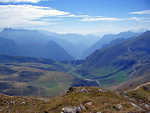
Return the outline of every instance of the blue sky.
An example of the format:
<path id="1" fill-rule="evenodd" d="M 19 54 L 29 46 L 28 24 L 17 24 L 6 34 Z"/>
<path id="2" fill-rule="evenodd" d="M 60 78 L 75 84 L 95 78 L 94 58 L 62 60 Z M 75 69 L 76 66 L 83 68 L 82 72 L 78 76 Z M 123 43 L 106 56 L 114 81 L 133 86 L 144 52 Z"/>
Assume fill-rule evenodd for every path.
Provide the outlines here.
<path id="1" fill-rule="evenodd" d="M 145 29 L 150 29 L 150 0 L 0 0 L 0 29 L 2 29 L 6 27 L 17 28 L 34 29 L 47 30 L 52 32 L 65 33 L 71 33 L 92 34 L 115 33 L 121 32 L 123 31 Z"/>

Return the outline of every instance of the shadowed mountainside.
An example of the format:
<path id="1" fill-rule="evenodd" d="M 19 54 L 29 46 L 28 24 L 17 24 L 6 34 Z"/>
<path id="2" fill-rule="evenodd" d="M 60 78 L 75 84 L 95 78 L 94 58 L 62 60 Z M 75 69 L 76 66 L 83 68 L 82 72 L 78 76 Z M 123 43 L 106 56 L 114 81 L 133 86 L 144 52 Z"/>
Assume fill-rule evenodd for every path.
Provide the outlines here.
<path id="1" fill-rule="evenodd" d="M 18 48 L 18 49 L 16 47 L 12 47 L 12 50 L 16 50 L 17 51 L 19 48 L 20 52 L 15 53 L 20 56 L 34 57 L 41 58 L 49 58 L 55 60 L 61 60 L 59 61 L 66 60 L 73 60 L 74 58 L 69 54 L 66 51 L 62 46 L 64 44 L 59 45 L 57 44 L 57 40 L 61 41 L 63 44 L 63 42 L 67 45 L 68 43 L 66 41 L 62 40 L 60 40 L 56 37 L 52 37 L 45 35 L 41 33 L 36 30 L 31 30 L 15 29 L 11 29 L 5 28 L 1 33 L 0 35 L 6 39 L 4 40 L 11 40 L 15 42 Z M 14 55 L 8 49 L 12 42 L 8 41 L 10 42 L 7 42 L 7 45 L 5 44 L 4 43 L 5 47 L 4 51 L 8 51 L 6 52 L 10 54 L 8 55 Z M 5 54 L 5 52 L 1 52 L 1 54 Z M 49 44 L 49 41 L 51 41 L 51 44 Z M 55 49 L 56 47 L 57 49 L 56 51 Z M 1 43 L 3 43 L 2 41 Z M 53 49 L 51 49 L 52 47 Z M 71 46 L 70 47 L 71 49 Z M 64 57 L 61 57 L 62 56 Z"/>
<path id="2" fill-rule="evenodd" d="M 95 51 L 101 49 L 105 44 L 109 44 L 111 41 L 122 38 L 127 39 L 133 37 L 135 37 L 141 34 L 142 33 L 136 33 L 129 31 L 127 32 L 122 32 L 118 34 L 109 34 L 105 35 L 89 48 L 83 53 L 83 58 L 85 58 L 91 54 Z"/>
<path id="3" fill-rule="evenodd" d="M 136 38 L 127 40 L 115 45 L 111 46 L 110 47 L 95 51 L 93 54 L 88 57 L 87 58 L 83 64 L 76 69 L 76 72 L 82 76 L 88 78 L 97 79 L 100 81 L 101 85 L 116 85 L 125 81 L 131 80 L 132 79 L 133 80 L 141 76 L 144 76 L 143 79 L 147 79 L 149 75 L 150 71 L 149 72 L 150 68 L 150 43 L 149 45 L 150 39 L 150 31 L 146 31 L 146 32 Z"/>
<path id="4" fill-rule="evenodd" d="M 21 52 L 19 48 L 16 43 L 12 40 L 11 39 L 7 39 L 0 37 L 0 54 L 14 55 L 21 55 Z"/>

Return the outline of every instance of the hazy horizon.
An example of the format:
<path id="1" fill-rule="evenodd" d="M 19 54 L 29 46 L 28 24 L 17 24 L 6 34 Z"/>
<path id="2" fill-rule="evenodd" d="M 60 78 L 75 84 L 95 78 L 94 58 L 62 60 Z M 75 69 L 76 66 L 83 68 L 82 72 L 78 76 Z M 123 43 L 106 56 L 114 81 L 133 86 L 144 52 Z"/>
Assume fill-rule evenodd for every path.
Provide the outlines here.
<path id="1" fill-rule="evenodd" d="M 103 34 L 124 32 L 125 31 L 137 31 L 143 29 L 150 29 L 150 4 L 149 0 L 128 0 L 124 1 L 112 0 L 107 1 L 105 0 L 68 0 L 4 0 L 0 0 L 0 9 L 1 7 L 0 14 L 1 14 L 0 21 L 0 29 L 7 28 L 23 29 L 27 29 L 34 30 L 34 29 L 41 30 L 45 30 L 49 31 L 63 34 L 67 33 L 90 34 L 98 35 L 102 36 Z"/>

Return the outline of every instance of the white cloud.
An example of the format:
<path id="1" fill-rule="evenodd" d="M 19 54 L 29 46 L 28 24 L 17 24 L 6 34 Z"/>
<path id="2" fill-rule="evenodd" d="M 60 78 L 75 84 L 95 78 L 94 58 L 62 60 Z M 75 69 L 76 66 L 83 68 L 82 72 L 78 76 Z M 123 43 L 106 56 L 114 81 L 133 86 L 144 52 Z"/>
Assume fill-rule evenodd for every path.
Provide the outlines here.
<path id="1" fill-rule="evenodd" d="M 131 18 L 127 18 L 123 20 L 133 20 L 140 21 L 141 19 L 142 18 L 132 17 Z"/>
<path id="2" fill-rule="evenodd" d="M 140 22 L 150 23 L 150 17 L 143 17 L 139 19 L 142 21 Z"/>
<path id="3" fill-rule="evenodd" d="M 107 17 L 97 16 L 99 17 L 91 18 L 84 18 L 80 21 L 117 21 L 130 20 L 134 20 L 139 21 L 141 19 L 136 17 L 128 18 L 117 18 Z"/>
<path id="4" fill-rule="evenodd" d="M 0 27 L 2 28 L 9 27 L 20 27 L 31 26 L 35 26 L 48 25 L 55 25 L 58 23 L 49 23 L 41 21 L 36 21 L 22 20 L 12 20 L 8 22 L 9 21 L 4 20 L 0 20 L 0 25 L 1 23 Z"/>
<path id="5" fill-rule="evenodd" d="M 20 2 L 26 3 L 24 2 L 28 3 L 26 2 L 31 3 L 37 3 L 41 1 L 47 1 L 45 0 L 0 0 L 0 2 L 7 3 L 11 2 L 12 3 L 22 3 Z"/>
<path id="6" fill-rule="evenodd" d="M 101 18 L 97 17 L 95 18 L 84 18 L 80 21 L 119 21 L 123 19 L 115 18 L 103 17 L 99 17 Z"/>
<path id="7" fill-rule="evenodd" d="M 59 16 L 60 17 L 88 17 L 88 15 L 75 15 L 71 14 L 71 15 Z"/>
<path id="8" fill-rule="evenodd" d="M 61 19 L 42 19 L 42 21 L 54 21 L 57 20 L 55 21 L 59 20 L 63 20 Z"/>
<path id="9" fill-rule="evenodd" d="M 98 17 L 105 17 L 103 16 L 95 16 Z"/>
<path id="10" fill-rule="evenodd" d="M 144 11 L 134 12 L 130 12 L 130 14 L 150 14 L 150 10 L 142 10 Z"/>
<path id="11" fill-rule="evenodd" d="M 27 26 L 36 25 L 40 25 L 53 24 L 51 23 L 40 21 L 42 17 L 46 17 L 48 18 L 52 16 L 57 16 L 66 15 L 70 14 L 67 12 L 61 11 L 47 7 L 36 6 L 28 5 L 0 5 L 0 16 L 1 14 L 0 19 L 0 27 L 10 27 Z"/>

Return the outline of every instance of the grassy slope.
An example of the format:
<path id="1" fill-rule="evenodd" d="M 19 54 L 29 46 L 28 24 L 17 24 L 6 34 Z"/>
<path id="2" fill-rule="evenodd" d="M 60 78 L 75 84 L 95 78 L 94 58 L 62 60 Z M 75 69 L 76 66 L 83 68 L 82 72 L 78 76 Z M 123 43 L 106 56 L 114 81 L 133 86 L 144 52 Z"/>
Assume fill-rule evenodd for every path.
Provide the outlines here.
<path id="1" fill-rule="evenodd" d="M 8 60 L 10 60 L 10 61 L 5 61 L 7 58 L 7 55 L 5 60 L 0 59 L 1 64 L 0 67 L 0 93 L 2 93 L 10 95 L 14 95 L 31 96 L 47 96 L 52 97 L 57 96 L 67 91 L 68 88 L 73 85 L 74 86 L 81 86 L 79 85 L 86 86 L 94 86 L 98 85 L 96 82 L 84 80 L 80 78 L 74 76 L 68 73 L 70 72 L 67 72 L 71 70 L 74 68 L 73 65 L 69 64 L 64 64 L 56 62 L 45 62 L 50 60 L 41 59 L 37 59 L 24 57 L 17 57 L 13 58 L 12 56 L 8 56 L 10 57 Z M 27 59 L 31 60 L 29 63 Z"/>
<path id="2" fill-rule="evenodd" d="M 92 91 L 85 93 L 78 93 L 75 91 L 79 89 L 79 87 L 77 88 L 73 88 L 73 91 L 72 91 L 61 96 L 55 98 L 51 98 L 23 97 L 15 97 L 17 96 L 12 97 L 8 96 L 0 95 L 0 109 L 2 109 L 4 113 L 5 112 L 19 112 L 23 113 L 30 112 L 45 113 L 60 113 L 63 107 L 73 106 L 77 106 L 81 104 L 85 106 L 86 108 L 86 110 L 82 110 L 81 113 L 85 113 L 90 112 L 94 113 L 100 111 L 103 113 L 122 113 L 135 112 L 140 113 L 137 108 L 132 106 L 129 102 L 135 103 L 137 105 L 146 110 L 143 106 L 141 106 L 139 102 L 135 102 L 126 98 L 122 95 L 114 92 L 103 93 L 98 91 L 99 88 L 95 87 L 83 87 Z M 115 106 L 118 104 L 121 104 L 123 108 L 119 109 Z M 86 103 L 88 102 L 92 102 L 92 105 L 87 105 Z M 13 101 L 15 101 L 15 104 L 13 104 Z M 148 96 L 150 96 L 149 94 L 148 92 Z"/>
<path id="3" fill-rule="evenodd" d="M 127 101 L 123 96 L 119 96 L 113 92 L 106 93 L 102 93 L 98 92 L 98 88 L 94 87 L 91 87 L 86 89 L 91 89 L 91 92 L 87 93 L 76 93 L 76 90 L 79 88 L 75 88 L 74 91 L 68 94 L 66 94 L 60 97 L 53 99 L 51 103 L 50 101 L 50 104 L 46 106 L 46 110 L 50 112 L 52 112 L 59 113 L 61 110 L 61 108 L 69 106 L 77 106 L 81 104 L 85 106 L 87 109 L 81 112 L 87 113 L 85 112 L 99 112 L 97 111 L 107 112 L 124 112 L 122 111 L 126 112 L 131 110 L 132 106 L 131 107 L 128 103 L 128 99 Z M 124 108 L 121 111 L 117 109 L 114 106 L 117 104 L 122 104 Z M 86 105 L 87 102 L 92 102 L 92 105 Z M 133 110 L 136 111 L 136 109 Z"/>
<path id="4" fill-rule="evenodd" d="M 137 85 L 150 80 L 150 64 L 148 64 L 138 69 L 136 73 L 133 73 L 133 75 L 129 77 L 131 78 L 131 79 L 124 81 L 121 83 L 115 86 L 112 86 L 111 89 L 114 90 L 121 90 L 122 89 L 123 90 L 131 86 Z"/>
<path id="5" fill-rule="evenodd" d="M 0 85 L 1 83 L 0 92 L 3 93 L 13 95 L 25 95 L 50 96 L 56 96 L 61 94 L 65 92 L 64 89 L 66 89 L 67 90 L 73 83 L 75 79 L 75 77 L 65 72 L 59 71 L 52 71 L 44 70 L 43 68 L 51 67 L 48 69 L 51 70 L 52 70 L 56 68 L 55 66 L 50 64 L 51 65 L 39 63 L 9 63 L 9 66 L 8 63 L 2 63 L 0 67 L 1 71 L 0 76 Z M 39 67 L 41 68 L 43 69 L 39 69 Z M 59 81 L 60 85 L 58 83 Z M 61 85 L 62 87 L 59 86 Z M 37 67 L 38 65 L 38 69 Z"/>
<path id="6" fill-rule="evenodd" d="M 131 90 L 136 88 L 134 85 L 135 88 L 132 87 L 132 89 L 130 88 L 129 92 L 127 89 L 127 91 L 129 95 L 137 100 L 141 100 L 147 103 L 150 103 L 150 89 L 149 90 L 145 90 L 143 87 L 144 85 L 140 87 L 137 87 L 139 88 L 135 90 Z M 149 88 L 150 88 L 150 83 L 147 85 L 145 86 Z M 144 84 L 144 83 L 143 82 L 143 84 Z"/>

